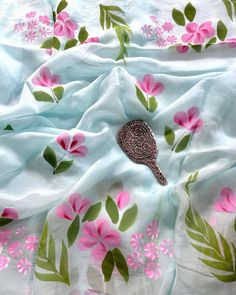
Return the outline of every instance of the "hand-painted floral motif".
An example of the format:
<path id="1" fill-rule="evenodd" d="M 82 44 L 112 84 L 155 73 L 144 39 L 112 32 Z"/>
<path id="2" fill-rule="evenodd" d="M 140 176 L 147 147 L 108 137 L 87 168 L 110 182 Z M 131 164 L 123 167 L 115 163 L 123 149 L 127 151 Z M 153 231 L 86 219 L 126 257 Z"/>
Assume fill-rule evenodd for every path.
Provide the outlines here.
<path id="1" fill-rule="evenodd" d="M 8 243 L 10 239 L 11 233 L 13 233 L 9 230 L 4 230 L 0 231 L 0 242 L 1 246 L 2 246 Z"/>
<path id="2" fill-rule="evenodd" d="M 144 244 L 144 234 L 142 233 L 136 233 L 132 235 L 130 243 L 132 247 L 135 251 L 139 251 L 139 253 L 142 249 Z"/>
<path id="3" fill-rule="evenodd" d="M 163 240 L 160 245 L 160 249 L 163 253 L 163 254 L 168 256 L 171 257 L 174 255 L 173 240 L 167 239 L 168 240 Z"/>
<path id="4" fill-rule="evenodd" d="M 135 270 L 139 269 L 143 267 L 144 263 L 142 256 L 143 255 L 139 252 L 133 252 L 133 254 L 128 255 L 127 260 L 127 262 L 130 268 L 134 270 Z"/>
<path id="5" fill-rule="evenodd" d="M 74 38 L 75 34 L 76 29 L 77 31 L 78 26 L 76 23 L 71 20 L 69 15 L 67 12 L 63 11 L 56 16 L 56 21 L 54 25 L 54 34 L 57 36 L 65 36 L 69 39 L 70 39 Z"/>
<path id="6" fill-rule="evenodd" d="M 8 252 L 11 257 L 15 258 L 15 259 L 20 257 L 21 255 L 22 257 L 23 252 L 21 243 L 17 241 L 13 242 L 8 246 Z"/>
<path id="7" fill-rule="evenodd" d="M 183 151 L 187 146 L 189 142 L 190 138 L 193 133 L 198 132 L 203 128 L 204 122 L 200 117 L 199 119 L 199 111 L 197 107 L 191 107 L 185 113 L 184 111 L 178 112 L 174 115 L 174 122 L 185 129 L 186 129 L 179 138 L 178 138 L 175 143 L 175 133 L 170 127 L 166 126 L 164 135 L 167 143 L 172 146 L 172 152 L 174 149 L 176 153 Z"/>
<path id="8" fill-rule="evenodd" d="M 38 236 L 32 235 L 31 235 L 26 238 L 24 247 L 28 250 L 32 252 L 36 250 L 37 250 L 38 245 L 39 241 L 37 237 Z"/>
<path id="9" fill-rule="evenodd" d="M 145 268 L 145 272 L 148 278 L 156 280 L 161 276 L 160 265 L 160 264 L 155 261 L 156 262 L 150 261 L 146 264 Z"/>
<path id="10" fill-rule="evenodd" d="M 18 213 L 17 212 L 14 208 L 4 208 L 3 213 L 2 211 L 1 216 L 2 218 L 13 219 L 18 219 L 19 217 Z"/>
<path id="11" fill-rule="evenodd" d="M 4 255 L 0 255 L 0 271 L 1 271 L 7 268 L 10 262 L 10 258 L 9 257 Z"/>
<path id="12" fill-rule="evenodd" d="M 27 258 L 24 258 L 20 259 L 17 263 L 17 268 L 18 272 L 24 275 L 25 275 L 30 272 L 32 267 L 32 264 Z"/>
<path id="13" fill-rule="evenodd" d="M 223 212 L 233 213 L 236 212 L 236 195 L 230 187 L 224 187 L 221 189 L 220 196 L 215 202 L 214 205 L 216 211 Z"/>
<path id="14" fill-rule="evenodd" d="M 153 239 L 157 239 L 159 237 L 160 231 L 159 229 L 157 220 L 153 220 L 147 227 L 147 229 L 146 233 L 149 238 Z"/>
<path id="15" fill-rule="evenodd" d="M 183 35 L 182 36 L 181 38 L 184 43 L 187 43 L 200 44 L 200 45 L 204 43 L 205 41 L 205 39 L 209 39 L 213 37 L 215 34 L 215 30 L 212 26 L 212 25 L 211 21 L 207 21 L 199 25 L 198 24 L 193 22 L 186 25 L 186 29 L 187 33 Z"/>
<path id="16" fill-rule="evenodd" d="M 148 257 L 149 259 L 153 261 L 154 260 L 159 257 L 159 247 L 157 246 L 152 242 L 145 244 L 144 247 L 144 256 Z"/>
<path id="17" fill-rule="evenodd" d="M 50 71 L 47 67 L 42 67 L 40 70 L 39 75 L 38 77 L 34 77 L 32 80 L 32 83 L 38 86 L 47 87 L 53 87 L 58 85 L 61 83 L 61 79 L 59 75 L 56 74 L 52 75 Z"/>
<path id="18" fill-rule="evenodd" d="M 124 192 L 120 192 L 117 194 L 116 201 L 118 208 L 122 210 L 123 209 L 129 204 L 130 200 L 130 196 L 129 192 L 128 192 L 122 191 Z"/>
<path id="19" fill-rule="evenodd" d="M 162 82 L 156 82 L 152 74 L 147 74 L 143 77 L 143 81 L 137 81 L 136 89 L 136 93 L 137 97 L 144 106 L 148 111 L 153 112 L 156 110 L 158 105 L 155 96 L 159 95 L 163 92 L 165 88 Z M 143 93 L 143 92 L 147 94 L 146 98 Z M 149 98 L 148 96 L 149 94 L 150 96 Z"/>

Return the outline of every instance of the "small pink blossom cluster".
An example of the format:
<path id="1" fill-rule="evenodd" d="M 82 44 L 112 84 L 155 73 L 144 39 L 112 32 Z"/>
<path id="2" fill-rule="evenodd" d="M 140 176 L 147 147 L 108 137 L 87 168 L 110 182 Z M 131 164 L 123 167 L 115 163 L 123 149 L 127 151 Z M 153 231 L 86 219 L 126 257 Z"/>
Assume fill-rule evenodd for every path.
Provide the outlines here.
<path id="1" fill-rule="evenodd" d="M 164 240 L 157 246 L 157 240 L 160 234 L 158 223 L 155 219 L 147 226 L 146 233 L 136 233 L 132 235 L 130 243 L 133 249 L 133 253 L 128 255 L 127 260 L 128 265 L 131 269 L 135 270 L 139 269 L 144 271 L 148 278 L 156 280 L 162 275 L 161 272 L 160 265 L 158 261 L 160 254 L 161 253 L 170 257 L 174 256 L 173 240 L 168 239 Z"/>
<path id="2" fill-rule="evenodd" d="M 20 22 L 15 23 L 14 26 L 14 31 L 19 33 L 23 33 L 26 41 L 30 43 L 34 42 L 35 41 L 39 38 L 46 38 L 52 35 L 51 22 L 50 18 L 46 15 L 40 15 L 38 16 L 36 11 L 31 11 L 31 12 L 25 14 L 25 19 Z"/>
<path id="3" fill-rule="evenodd" d="M 24 239 L 24 243 L 17 241 L 12 241 L 14 236 L 18 238 L 25 234 L 26 226 L 22 226 L 18 228 L 13 233 L 12 230 L 5 229 L 0 231 L 0 271 L 2 271 L 8 267 L 11 261 L 16 263 L 16 267 L 19 273 L 25 275 L 31 271 L 32 267 L 32 262 L 26 257 L 30 254 L 37 250 L 38 245 L 39 241 L 36 235 L 29 235 Z"/>
<path id="4" fill-rule="evenodd" d="M 172 32 L 174 28 L 174 25 L 170 22 L 165 22 L 161 24 L 158 22 L 156 17 L 154 16 L 150 16 L 150 18 L 152 22 L 152 24 L 145 24 L 141 27 L 142 33 L 145 38 L 148 38 L 156 40 L 156 43 L 158 47 L 166 47 L 176 43 L 177 42 L 177 38 Z"/>

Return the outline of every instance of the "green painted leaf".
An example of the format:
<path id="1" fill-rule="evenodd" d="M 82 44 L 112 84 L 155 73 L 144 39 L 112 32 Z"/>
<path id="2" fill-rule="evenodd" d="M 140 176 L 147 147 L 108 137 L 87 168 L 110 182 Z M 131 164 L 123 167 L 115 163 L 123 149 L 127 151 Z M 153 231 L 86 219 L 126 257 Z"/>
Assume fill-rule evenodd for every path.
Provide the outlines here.
<path id="1" fill-rule="evenodd" d="M 208 266 L 212 268 L 224 271 L 228 271 L 232 272 L 232 270 L 228 263 L 223 261 L 217 261 L 202 259 L 200 258 L 201 261 Z"/>
<path id="2" fill-rule="evenodd" d="M 136 89 L 136 95 L 139 100 L 146 109 L 148 109 L 148 103 L 143 93 L 139 88 L 137 85 L 135 85 Z"/>
<path id="3" fill-rule="evenodd" d="M 234 6 L 235 16 L 236 14 L 236 1 L 234 0 L 232 0 L 233 8 Z"/>
<path id="4" fill-rule="evenodd" d="M 73 221 L 70 225 L 67 232 L 68 246 L 71 247 L 76 239 L 80 229 L 80 220 L 79 215 L 76 215 L 75 219 Z"/>
<path id="5" fill-rule="evenodd" d="M 133 206 L 125 211 L 120 222 L 119 229 L 119 230 L 123 232 L 130 228 L 134 223 L 136 219 L 138 211 L 137 205 L 135 203 Z"/>
<path id="6" fill-rule="evenodd" d="M 222 0 L 226 8 L 228 16 L 229 16 L 232 21 L 233 21 L 233 17 L 232 2 L 231 4 L 230 0 Z"/>
<path id="7" fill-rule="evenodd" d="M 232 262 L 232 255 L 231 250 L 229 244 L 226 240 L 222 235 L 222 234 L 219 233 L 220 239 L 221 239 L 221 243 L 223 248 L 224 254 L 224 258 L 225 256 L 226 261 L 230 262 L 228 263 Z"/>
<path id="8" fill-rule="evenodd" d="M 68 254 L 67 247 L 66 247 L 64 242 L 62 239 L 62 244 L 60 260 L 60 272 L 61 276 L 65 278 L 65 279 L 68 278 L 69 270 Z"/>
<path id="9" fill-rule="evenodd" d="M 217 40 L 216 37 L 213 37 L 213 38 L 209 40 L 205 47 L 205 49 L 209 48 L 211 45 L 215 44 Z"/>
<path id="10" fill-rule="evenodd" d="M 46 161 L 54 168 L 57 166 L 57 160 L 55 152 L 51 147 L 47 146 L 45 150 L 44 151 L 43 156 Z"/>
<path id="11" fill-rule="evenodd" d="M 123 255 L 119 249 L 118 248 L 114 248 L 112 251 L 115 263 L 118 270 L 121 276 L 122 276 L 126 283 L 128 282 L 129 278 L 129 273 L 127 264 L 125 259 Z"/>
<path id="12" fill-rule="evenodd" d="M 200 53 L 202 48 L 202 45 L 191 45 L 191 47 L 195 52 Z"/>
<path id="13" fill-rule="evenodd" d="M 214 230 L 210 224 L 205 220 L 205 224 L 206 234 L 208 240 L 211 245 L 213 245 L 217 252 L 219 253 L 221 252 L 220 249 L 216 234 Z"/>
<path id="14" fill-rule="evenodd" d="M 75 47 L 77 45 L 78 41 L 77 39 L 71 39 L 69 40 L 65 43 L 64 50 L 66 50 L 70 48 Z"/>
<path id="15" fill-rule="evenodd" d="M 217 27 L 217 34 L 218 38 L 222 41 L 224 41 L 227 35 L 227 29 L 224 23 L 220 20 L 219 22 L 218 20 Z"/>
<path id="16" fill-rule="evenodd" d="M 36 265 L 41 268 L 45 270 L 46 270 L 50 271 L 55 272 L 55 269 L 51 263 L 46 260 L 47 261 L 40 259 L 38 256 L 36 260 Z"/>
<path id="17" fill-rule="evenodd" d="M 109 250 L 106 255 L 104 259 L 103 258 L 102 267 L 102 271 L 104 276 L 104 280 L 105 282 L 109 282 L 111 278 L 112 273 L 114 268 L 114 260 L 113 255 L 111 250 Z"/>
<path id="18" fill-rule="evenodd" d="M 62 173 L 66 171 L 72 166 L 73 162 L 73 160 L 69 160 L 67 161 L 68 160 L 60 162 L 58 166 L 56 168 L 54 172 L 54 174 L 57 174 Z"/>
<path id="19" fill-rule="evenodd" d="M 48 225 L 49 224 L 45 223 L 42 234 L 40 240 L 39 245 L 39 249 L 40 249 L 46 252 L 47 234 L 48 236 Z"/>
<path id="20" fill-rule="evenodd" d="M 209 245 L 209 243 L 208 242 L 202 234 L 197 233 L 187 230 L 187 232 L 190 238 L 194 240 L 207 245 L 208 247 Z"/>
<path id="21" fill-rule="evenodd" d="M 231 282 L 235 282 L 236 280 L 236 272 L 230 275 L 220 275 L 213 273 L 212 274 L 219 280 L 223 282 L 227 282 L 227 283 Z"/>
<path id="22" fill-rule="evenodd" d="M 184 150 L 187 146 L 189 142 L 191 135 L 192 134 L 187 134 L 189 135 L 185 135 L 180 141 L 177 146 L 175 150 L 176 153 L 178 153 Z"/>
<path id="23" fill-rule="evenodd" d="M 151 112 L 157 111 L 156 110 L 158 106 L 158 104 L 156 98 L 153 96 L 152 95 L 149 99 L 148 106 L 148 110 Z"/>
<path id="24" fill-rule="evenodd" d="M 7 224 L 8 224 L 14 220 L 15 219 L 1 218 L 0 219 L 0 227 L 5 226 Z"/>
<path id="25" fill-rule="evenodd" d="M 112 13 L 109 13 L 110 16 L 114 23 L 114 20 L 116 22 L 120 25 L 121 24 L 127 26 L 127 24 L 124 19 L 119 16 Z"/>
<path id="26" fill-rule="evenodd" d="M 58 38 L 54 36 L 52 42 L 52 46 L 50 46 L 56 49 L 59 50 L 61 46 L 61 44 Z"/>
<path id="27" fill-rule="evenodd" d="M 37 101 L 46 102 L 54 102 L 53 98 L 47 93 L 42 91 L 37 91 L 33 92 L 33 94 L 35 98 Z"/>
<path id="28" fill-rule="evenodd" d="M 49 37 L 51 38 L 48 38 L 45 40 L 44 41 L 41 45 L 40 48 L 51 49 L 52 47 L 53 41 L 53 37 Z"/>
<path id="29" fill-rule="evenodd" d="M 103 29 L 104 31 L 105 19 L 105 12 L 101 4 L 100 7 L 100 22 L 101 26 Z"/>
<path id="30" fill-rule="evenodd" d="M 53 21 L 55 24 L 56 20 L 56 12 L 54 11 L 52 13 L 53 17 Z"/>
<path id="31" fill-rule="evenodd" d="M 185 24 L 185 20 L 184 15 L 181 11 L 174 8 L 172 11 L 172 17 L 176 23 L 177 24 L 181 26 L 184 26 Z"/>
<path id="32" fill-rule="evenodd" d="M 10 130 L 8 131 L 12 130 L 10 131 L 14 130 L 12 126 L 9 124 L 7 124 L 3 130 Z"/>
<path id="33" fill-rule="evenodd" d="M 111 26 L 111 19 L 109 14 L 107 12 L 106 15 L 106 29 L 109 30 Z"/>
<path id="34" fill-rule="evenodd" d="M 56 274 L 44 274 L 36 272 L 35 273 L 36 278 L 42 281 L 54 281 L 61 282 L 65 283 L 65 281 L 60 275 Z"/>
<path id="35" fill-rule="evenodd" d="M 236 219 L 235 217 L 234 225 L 234 229 L 236 232 Z"/>
<path id="36" fill-rule="evenodd" d="M 171 127 L 165 126 L 165 130 L 164 134 L 166 142 L 170 145 L 173 145 L 175 140 L 175 135 L 174 131 L 170 128 Z"/>
<path id="37" fill-rule="evenodd" d="M 194 6 L 189 2 L 185 7 L 184 12 L 185 15 L 187 19 L 191 22 L 194 20 L 196 14 L 196 10 Z"/>
<path id="38" fill-rule="evenodd" d="M 110 196 L 107 196 L 106 205 L 106 210 L 111 219 L 114 224 L 116 224 L 118 222 L 119 218 L 119 214 L 116 203 L 114 201 Z"/>
<path id="39" fill-rule="evenodd" d="M 57 14 L 58 14 L 67 7 L 68 4 L 66 0 L 61 0 L 57 8 Z"/>
<path id="40" fill-rule="evenodd" d="M 195 182 L 197 180 L 199 173 L 199 171 L 197 171 L 193 174 L 192 181 L 193 182 Z"/>
<path id="41" fill-rule="evenodd" d="M 221 260 L 223 261 L 222 257 L 213 249 L 208 247 L 205 247 L 194 244 L 191 243 L 192 246 L 198 251 L 206 255 L 207 256 L 211 257 L 217 260 Z"/>
<path id="42" fill-rule="evenodd" d="M 102 4 L 103 8 L 105 8 L 105 10 L 112 11 L 117 11 L 123 13 L 124 13 L 122 9 L 117 6 L 103 6 Z"/>
<path id="43" fill-rule="evenodd" d="M 82 222 L 88 221 L 92 221 L 96 219 L 98 216 L 100 212 L 102 204 L 100 203 L 102 202 L 97 202 L 99 203 L 96 203 L 90 206 L 86 213 L 85 214 L 83 218 Z"/>
<path id="44" fill-rule="evenodd" d="M 84 43 L 87 39 L 89 34 L 88 33 L 85 26 L 83 27 L 81 27 L 79 33 L 78 38 L 80 42 L 80 43 Z"/>
<path id="45" fill-rule="evenodd" d="M 56 261 L 56 257 L 55 250 L 56 252 L 55 245 L 55 241 L 53 239 L 52 235 L 50 235 L 48 246 L 48 259 L 54 266 Z"/>
<path id="46" fill-rule="evenodd" d="M 62 86 L 58 86 L 52 89 L 54 93 L 58 100 L 59 102 L 62 98 L 64 93 L 64 88 Z"/>

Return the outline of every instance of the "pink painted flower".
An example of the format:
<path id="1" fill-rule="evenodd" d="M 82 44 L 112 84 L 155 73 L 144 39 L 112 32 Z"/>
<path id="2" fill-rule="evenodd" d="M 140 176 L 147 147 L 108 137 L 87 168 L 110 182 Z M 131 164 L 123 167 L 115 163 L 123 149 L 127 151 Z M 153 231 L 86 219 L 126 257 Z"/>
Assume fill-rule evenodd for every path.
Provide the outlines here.
<path id="1" fill-rule="evenodd" d="M 153 261 L 154 260 L 159 257 L 159 250 L 158 246 L 157 246 L 152 242 L 148 243 L 144 246 L 144 253 L 145 251 L 144 255 L 149 258 L 149 259 Z"/>
<path id="2" fill-rule="evenodd" d="M 52 56 L 53 52 L 53 49 L 51 48 L 47 49 L 46 48 L 46 53 L 51 56 Z"/>
<path id="3" fill-rule="evenodd" d="M 152 239 L 154 239 L 158 238 L 159 234 L 160 234 L 160 230 L 159 229 L 157 220 L 153 220 L 147 227 L 147 236 Z"/>
<path id="4" fill-rule="evenodd" d="M 157 279 L 161 276 L 160 265 L 159 263 L 153 261 L 149 261 L 146 265 L 145 268 L 145 272 L 147 276 L 151 279 L 157 280 L 155 279 Z"/>
<path id="5" fill-rule="evenodd" d="M 220 196 L 215 202 L 214 205 L 216 211 L 223 212 L 233 213 L 236 212 L 236 195 L 230 187 L 224 187 L 221 189 Z"/>
<path id="6" fill-rule="evenodd" d="M 1 217 L 9 219 L 18 219 L 19 217 L 18 213 L 17 212 L 14 208 L 4 208 L 3 213 L 2 211 Z"/>
<path id="7" fill-rule="evenodd" d="M 0 255 L 0 271 L 7 268 L 10 262 L 10 258 L 9 257 L 4 255 Z"/>
<path id="8" fill-rule="evenodd" d="M 40 27 L 39 29 L 39 33 L 41 37 L 47 37 L 52 35 L 52 33 L 50 29 L 46 27 Z"/>
<path id="9" fill-rule="evenodd" d="M 56 74 L 54 75 L 52 75 L 50 71 L 47 67 L 43 67 L 40 69 L 39 76 L 32 79 L 32 83 L 39 86 L 46 87 L 51 87 L 56 86 L 60 84 L 61 80 L 60 76 Z"/>
<path id="10" fill-rule="evenodd" d="M 84 44 L 87 43 L 99 43 L 100 41 L 99 37 L 90 37 L 92 38 L 88 38 L 84 43 Z"/>
<path id="11" fill-rule="evenodd" d="M 167 45 L 167 44 L 166 40 L 162 38 L 158 38 L 157 41 L 157 45 L 160 47 L 166 47 Z"/>
<path id="12" fill-rule="evenodd" d="M 3 230 L 1 231 L 0 232 L 0 244 L 3 245 L 7 244 L 9 242 L 11 234 L 11 231 L 9 230 Z"/>
<path id="13" fill-rule="evenodd" d="M 153 33 L 153 29 L 151 25 L 149 25 L 145 24 L 142 28 L 141 26 L 141 29 L 143 33 L 144 36 L 148 38 L 152 36 L 154 32 Z"/>
<path id="14" fill-rule="evenodd" d="M 14 25 L 14 29 L 16 32 L 20 32 L 24 30 L 25 24 L 26 23 L 18 23 Z"/>
<path id="15" fill-rule="evenodd" d="M 183 35 L 182 36 L 181 38 L 183 42 L 187 43 L 200 44 L 200 45 L 203 44 L 206 38 L 212 38 L 215 34 L 215 30 L 212 26 L 212 25 L 211 21 L 207 21 L 199 25 L 197 23 L 191 22 L 193 23 L 188 23 L 185 28 L 186 28 L 187 33 Z"/>
<path id="16" fill-rule="evenodd" d="M 154 24 L 158 24 L 158 22 L 156 16 L 150 16 L 150 18 L 153 22 Z"/>
<path id="17" fill-rule="evenodd" d="M 69 204 L 62 204 L 57 207 L 56 211 L 56 215 L 60 218 L 71 220 L 73 220 L 75 216 L 75 214 L 82 214 L 86 212 L 91 203 L 91 201 L 87 198 L 82 199 L 81 195 L 78 193 L 73 193 L 69 198 Z"/>
<path id="18" fill-rule="evenodd" d="M 36 29 L 38 24 L 38 22 L 36 20 L 32 20 L 28 22 L 28 30 L 30 30 L 31 31 Z"/>
<path id="19" fill-rule="evenodd" d="M 15 259 L 20 257 L 23 253 L 22 246 L 20 242 L 16 241 L 17 242 L 12 242 L 8 247 L 8 252 L 11 257 L 15 258 Z"/>
<path id="20" fill-rule="evenodd" d="M 164 254 L 170 257 L 172 257 L 174 255 L 173 240 L 167 239 L 168 240 L 163 240 L 160 245 L 160 249 L 163 253 Z"/>
<path id="21" fill-rule="evenodd" d="M 177 38 L 173 35 L 169 35 L 169 37 L 168 35 L 166 41 L 170 43 L 171 44 L 175 44 L 177 42 Z"/>
<path id="22" fill-rule="evenodd" d="M 135 270 L 142 268 L 142 267 L 144 264 L 144 262 L 141 256 L 141 253 L 136 252 L 132 253 L 134 254 L 128 255 L 127 259 L 127 263 L 129 267 Z"/>
<path id="23" fill-rule="evenodd" d="M 176 51 L 179 53 L 186 53 L 189 49 L 190 48 L 186 45 L 177 45 L 176 47 Z"/>
<path id="24" fill-rule="evenodd" d="M 71 137 L 69 133 L 66 132 L 59 135 L 56 140 L 57 140 L 58 144 L 66 151 L 71 154 L 75 156 L 81 157 L 85 157 L 87 154 L 88 150 L 86 146 L 82 145 L 81 144 L 85 141 L 85 137 L 84 134 L 80 133 L 76 133 L 71 139 Z"/>
<path id="25" fill-rule="evenodd" d="M 159 37 L 161 37 L 163 35 L 163 31 L 161 27 L 157 26 L 156 25 L 154 32 L 155 35 Z M 163 38 L 158 38 L 161 39 Z"/>
<path id="26" fill-rule="evenodd" d="M 15 232 L 15 233 L 17 237 L 21 237 L 21 236 L 25 235 L 26 227 L 24 226 L 20 226 L 22 227 L 18 227 Z"/>
<path id="27" fill-rule="evenodd" d="M 40 15 L 39 17 L 39 21 L 44 24 L 47 25 L 49 25 L 51 21 L 50 20 L 48 16 L 44 15 L 45 16 Z"/>
<path id="28" fill-rule="evenodd" d="M 32 263 L 26 258 L 24 258 L 20 259 L 17 263 L 17 268 L 18 272 L 24 275 L 25 275 L 29 272 L 30 272 L 32 267 Z"/>
<path id="29" fill-rule="evenodd" d="M 36 250 L 38 246 L 39 240 L 37 237 L 38 236 L 32 235 L 31 235 L 27 237 L 25 241 L 25 248 L 30 251 L 32 252 Z"/>
<path id="30" fill-rule="evenodd" d="M 103 259 L 109 249 L 120 246 L 121 242 L 121 238 L 119 232 L 116 231 L 111 229 L 108 222 L 103 219 L 99 219 L 95 221 L 97 222 L 86 222 L 83 226 L 83 235 L 84 236 L 80 237 L 78 245 L 81 250 L 86 250 L 90 248 L 93 248 L 92 252 L 92 256 L 96 259 L 98 260 Z"/>
<path id="31" fill-rule="evenodd" d="M 36 16 L 37 12 L 36 11 L 32 11 L 26 14 L 26 18 L 34 18 Z"/>
<path id="32" fill-rule="evenodd" d="M 174 122 L 179 125 L 185 128 L 189 131 L 192 132 L 196 132 L 200 130 L 204 123 L 202 119 L 199 118 L 199 111 L 197 107 L 192 107 L 186 112 L 182 112 L 184 111 L 179 112 L 174 115 Z"/>
<path id="33" fill-rule="evenodd" d="M 119 209 L 123 209 L 127 206 L 130 201 L 130 193 L 125 191 L 121 191 L 123 192 L 119 192 L 116 197 L 116 202 Z"/>
<path id="34" fill-rule="evenodd" d="M 144 242 L 144 235 L 141 233 L 135 233 L 137 234 L 133 234 L 131 237 L 131 241 L 130 241 L 132 248 L 136 251 L 140 252 L 142 249 Z"/>
<path id="35" fill-rule="evenodd" d="M 143 79 L 143 81 L 137 81 L 137 86 L 146 93 L 150 95 L 155 96 L 160 94 L 164 91 L 164 87 L 163 83 L 159 82 L 155 82 L 153 75 L 149 74 L 146 74 Z"/>
<path id="36" fill-rule="evenodd" d="M 27 42 L 32 42 L 36 40 L 37 39 L 36 32 L 34 31 L 30 31 L 26 33 L 25 36 Z"/>
<path id="37" fill-rule="evenodd" d="M 65 36 L 70 39 L 74 38 L 75 34 L 75 32 L 74 32 L 78 27 L 78 25 L 69 18 L 69 14 L 67 12 L 63 11 L 57 15 L 56 21 L 54 25 L 54 34 L 57 36 Z"/>
<path id="38" fill-rule="evenodd" d="M 169 31 L 173 30 L 174 27 L 172 23 L 170 22 L 165 22 L 162 26 L 163 30 L 166 32 L 171 32 Z"/>

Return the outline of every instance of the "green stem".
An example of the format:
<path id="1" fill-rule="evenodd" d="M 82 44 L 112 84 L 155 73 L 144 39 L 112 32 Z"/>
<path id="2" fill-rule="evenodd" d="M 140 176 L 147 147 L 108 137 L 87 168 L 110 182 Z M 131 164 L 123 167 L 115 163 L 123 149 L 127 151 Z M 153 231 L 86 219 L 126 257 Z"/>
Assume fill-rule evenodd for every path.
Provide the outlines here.
<path id="1" fill-rule="evenodd" d="M 183 137 L 187 132 L 188 131 L 184 131 L 182 134 L 173 146 L 171 150 L 173 151 L 177 145 Z"/>
<path id="2" fill-rule="evenodd" d="M 54 175 L 56 170 L 56 169 L 58 166 L 58 165 L 65 156 L 67 154 L 65 153 L 62 157 L 61 156 L 57 162 L 57 166 L 54 168 L 53 173 Z"/>
<path id="3" fill-rule="evenodd" d="M 54 101 L 57 103 L 59 103 L 59 100 L 58 102 L 57 98 L 54 93 L 52 88 L 50 88 L 53 96 Z"/>

